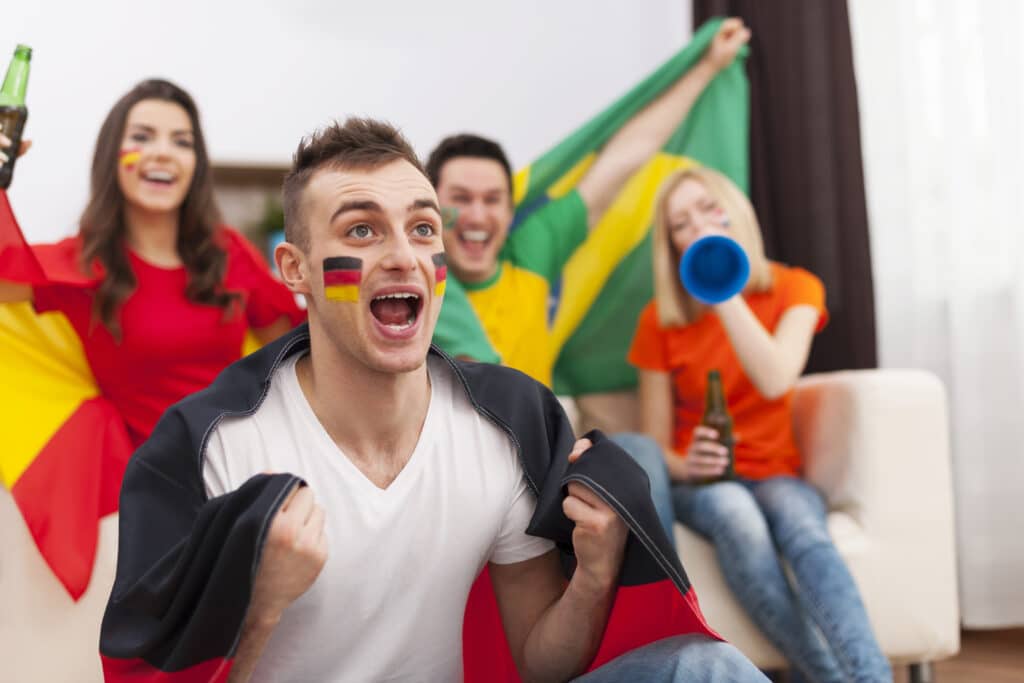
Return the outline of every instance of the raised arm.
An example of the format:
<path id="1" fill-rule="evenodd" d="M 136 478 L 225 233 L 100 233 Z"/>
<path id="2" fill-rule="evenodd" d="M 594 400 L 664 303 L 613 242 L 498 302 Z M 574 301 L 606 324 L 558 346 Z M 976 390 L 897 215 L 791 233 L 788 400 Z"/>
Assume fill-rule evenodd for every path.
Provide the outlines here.
<path id="1" fill-rule="evenodd" d="M 730 18 L 723 23 L 700 61 L 660 96 L 639 112 L 618 131 L 601 150 L 592 166 L 578 184 L 578 190 L 587 207 L 589 228 L 597 224 L 624 183 L 644 164 L 661 149 L 678 126 L 685 118 L 703 90 L 720 70 L 731 63 L 739 50 L 750 39 L 750 32 L 739 18 Z"/>
<path id="2" fill-rule="evenodd" d="M 814 306 L 803 304 L 792 306 L 784 312 L 774 332 L 768 331 L 756 317 L 742 297 L 737 296 L 715 307 L 745 373 L 763 397 L 770 400 L 779 398 L 793 387 L 806 366 L 816 325 L 819 318 L 819 312 Z"/>

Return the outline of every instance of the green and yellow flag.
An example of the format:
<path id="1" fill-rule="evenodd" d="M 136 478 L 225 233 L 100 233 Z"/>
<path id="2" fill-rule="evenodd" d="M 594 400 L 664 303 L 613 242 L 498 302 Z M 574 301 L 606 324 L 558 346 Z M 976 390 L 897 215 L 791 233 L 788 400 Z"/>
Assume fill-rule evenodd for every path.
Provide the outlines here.
<path id="1" fill-rule="evenodd" d="M 653 296 L 650 235 L 656 190 L 670 173 L 690 165 L 707 165 L 724 173 L 746 191 L 748 184 L 748 131 L 749 91 L 744 71 L 745 47 L 733 64 L 722 70 L 705 90 L 661 151 L 631 177 L 601 220 L 566 265 L 552 305 L 552 335 L 558 352 L 553 387 L 559 395 L 576 395 L 632 388 L 636 383 L 636 372 L 625 360 L 641 309 Z M 585 173 L 601 148 L 626 122 L 696 65 L 715 35 L 723 19 L 705 22 L 687 46 L 624 96 L 521 171 L 515 177 L 516 224 L 550 200 L 567 194 Z M 446 350 L 462 351 L 478 359 L 493 361 L 497 356 L 477 320 L 467 313 L 473 311 L 461 290 L 450 286 L 445 304 L 463 313 L 457 317 L 442 316 L 434 339 Z"/>

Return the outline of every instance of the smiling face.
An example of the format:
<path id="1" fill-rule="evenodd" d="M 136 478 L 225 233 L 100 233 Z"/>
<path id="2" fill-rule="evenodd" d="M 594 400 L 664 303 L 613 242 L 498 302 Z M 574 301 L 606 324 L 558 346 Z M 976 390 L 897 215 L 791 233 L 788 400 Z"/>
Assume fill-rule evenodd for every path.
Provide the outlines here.
<path id="1" fill-rule="evenodd" d="M 730 220 L 722 206 L 711 194 L 702 182 L 694 178 L 688 178 L 679 184 L 666 199 L 665 211 L 668 222 L 668 231 L 669 239 L 678 254 L 683 254 L 689 246 L 699 238 L 711 235 L 723 235 L 730 236 Z"/>
<path id="2" fill-rule="evenodd" d="M 191 186 L 196 167 L 196 155 L 192 125 L 188 114 L 184 108 L 173 102 L 157 99 L 148 99 L 137 102 L 129 111 L 122 136 L 118 167 L 118 182 L 127 203 L 134 208 L 149 213 L 171 213 L 179 210 Z"/>
<path id="3" fill-rule="evenodd" d="M 508 176 L 502 165 L 495 160 L 481 157 L 462 156 L 449 159 L 440 170 L 437 186 L 438 197 L 443 206 L 457 209 L 455 224 L 443 234 L 450 267 L 461 281 L 473 283 L 484 282 L 497 272 L 499 254 L 507 238 L 513 215 Z"/>
<path id="4" fill-rule="evenodd" d="M 395 160 L 371 169 L 324 167 L 313 173 L 302 195 L 302 215 L 309 242 L 304 251 L 289 242 L 278 247 L 278 262 L 285 279 L 307 297 L 311 326 L 320 325 L 334 346 L 344 356 L 377 372 L 396 373 L 413 371 L 424 363 L 442 302 L 445 276 L 441 217 L 435 192 L 426 177 L 406 160 Z M 294 263 L 281 255 L 292 254 Z"/>

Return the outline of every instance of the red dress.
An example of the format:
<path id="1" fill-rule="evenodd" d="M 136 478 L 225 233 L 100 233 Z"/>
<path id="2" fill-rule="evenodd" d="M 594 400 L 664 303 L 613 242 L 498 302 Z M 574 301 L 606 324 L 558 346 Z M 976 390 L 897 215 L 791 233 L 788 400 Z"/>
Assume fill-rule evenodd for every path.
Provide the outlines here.
<path id="1" fill-rule="evenodd" d="M 224 226 L 220 232 L 228 260 L 223 288 L 241 295 L 241 306 L 230 311 L 189 301 L 185 294 L 187 275 L 184 267 L 166 268 L 151 265 L 129 250 L 129 262 L 138 286 L 118 310 L 123 339 L 119 343 L 93 315 L 94 288 L 66 284 L 34 285 L 34 305 L 37 312 L 59 311 L 65 315 L 77 333 L 100 390 L 123 417 L 134 447 L 146 439 L 165 408 L 208 385 L 223 368 L 240 357 L 247 329 L 269 326 L 284 316 L 294 325 L 305 318 L 290 291 L 271 273 L 259 253 L 235 231 Z M 80 246 L 77 236 L 48 247 L 34 247 L 41 257 L 70 259 L 68 266 L 76 264 Z"/>

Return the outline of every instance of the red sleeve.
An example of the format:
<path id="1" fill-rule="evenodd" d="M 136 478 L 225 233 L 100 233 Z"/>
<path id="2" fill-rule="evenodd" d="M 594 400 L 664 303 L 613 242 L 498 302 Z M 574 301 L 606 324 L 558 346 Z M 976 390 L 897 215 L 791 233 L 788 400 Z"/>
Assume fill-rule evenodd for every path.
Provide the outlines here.
<path id="1" fill-rule="evenodd" d="M 666 344 L 667 339 L 664 331 L 659 326 L 655 301 L 651 301 L 642 311 L 631 347 L 627 357 L 628 361 L 637 368 L 647 370 L 666 371 L 671 369 Z"/>
<path id="2" fill-rule="evenodd" d="M 829 319 L 829 315 L 825 303 L 825 290 L 822 282 L 818 277 L 806 270 L 794 267 L 787 270 L 786 275 L 785 297 L 783 305 L 785 309 L 800 305 L 810 305 L 819 312 L 819 317 L 815 332 L 820 332 L 826 325 Z"/>
<path id="3" fill-rule="evenodd" d="M 32 288 L 33 294 L 32 305 L 37 313 L 42 313 L 54 311 L 63 311 L 64 307 L 61 304 L 66 304 L 69 300 L 69 293 L 66 288 L 59 285 L 37 285 Z"/>
<path id="4" fill-rule="evenodd" d="M 33 257 L 40 265 L 45 275 L 45 281 L 33 283 L 33 307 L 37 313 L 56 311 L 62 312 L 70 317 L 75 314 L 90 315 L 92 303 L 92 293 L 101 280 L 102 268 L 96 267 L 92 276 L 85 275 L 81 270 L 79 264 L 81 256 L 81 240 L 77 237 L 71 237 L 54 244 L 46 244 L 34 245 L 30 247 Z"/>
<path id="5" fill-rule="evenodd" d="M 306 314 L 299 306 L 293 293 L 272 273 L 263 257 L 252 244 L 236 231 L 230 228 L 222 228 L 226 238 L 228 254 L 228 274 L 226 280 L 226 287 L 231 290 L 242 291 L 246 296 L 246 315 L 250 326 L 257 329 L 269 326 L 282 317 L 287 317 L 291 324 L 295 325 L 304 321 Z"/>
<path id="6" fill-rule="evenodd" d="M 77 237 L 67 238 L 55 244 L 29 245 L 17 221 L 5 192 L 0 191 L 0 278 L 16 282 L 34 285 L 61 283 L 86 287 L 94 284 L 102 275 L 102 271 L 90 276 L 79 271 L 79 259 L 81 252 L 81 240 Z"/>

